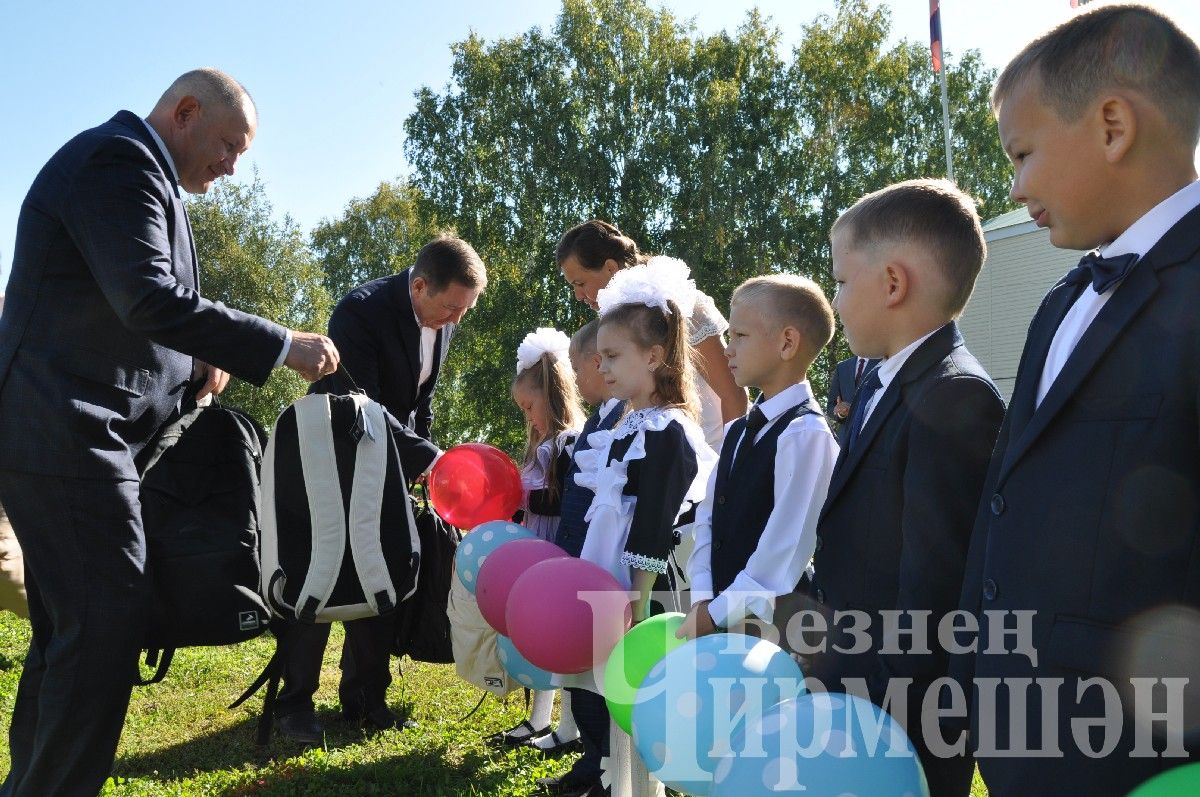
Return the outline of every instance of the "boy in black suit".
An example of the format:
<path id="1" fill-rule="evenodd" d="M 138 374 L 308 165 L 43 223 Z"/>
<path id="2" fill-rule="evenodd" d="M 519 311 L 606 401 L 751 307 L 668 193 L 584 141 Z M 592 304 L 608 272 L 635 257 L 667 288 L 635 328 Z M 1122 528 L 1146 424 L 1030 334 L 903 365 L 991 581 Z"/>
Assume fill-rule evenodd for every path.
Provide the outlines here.
<path id="1" fill-rule="evenodd" d="M 839 450 L 808 382 L 808 368 L 834 335 L 833 311 L 819 287 L 809 279 L 790 275 L 755 277 L 743 283 L 732 295 L 729 340 L 725 353 L 738 386 L 759 388 L 761 396 L 745 417 L 732 421 L 726 428 L 719 463 L 710 476 L 706 497 L 697 510 L 695 548 L 687 564 L 693 606 L 676 636 L 691 638 L 738 626 L 751 615 L 772 623 L 777 597 L 791 593 L 812 557 L 817 520 Z"/>
<path id="2" fill-rule="evenodd" d="M 955 323 L 971 293 L 984 259 L 985 245 L 973 202 L 951 183 L 939 180 L 917 180 L 896 184 L 863 198 L 839 218 L 832 229 L 833 275 L 839 288 L 834 300 L 852 350 L 859 356 L 883 358 L 864 378 L 842 433 L 841 450 L 817 528 L 812 595 L 822 610 L 833 613 L 830 636 L 806 673 L 828 690 L 858 693 L 889 709 L 906 728 L 920 757 L 934 797 L 962 797 L 968 792 L 974 766 L 970 756 L 934 754 L 940 745 L 922 731 L 922 704 L 931 684 L 947 672 L 947 654 L 937 642 L 937 624 L 957 606 L 973 521 L 989 456 L 1003 415 L 1003 404 L 991 379 L 967 349 Z M 924 626 L 929 645 L 901 632 Z"/>
<path id="3" fill-rule="evenodd" d="M 954 663 L 974 709 L 972 737 L 992 797 L 1063 794 L 1124 795 L 1153 774 L 1185 762 L 1198 743 L 1184 734 L 1200 721 L 1194 702 L 1200 668 L 1200 325 L 1200 191 L 1194 159 L 1200 125 L 1200 48 L 1163 14 L 1141 6 L 1106 6 L 1076 17 L 1027 46 L 1003 71 L 992 94 L 1002 143 L 1015 167 L 1012 197 L 1022 203 L 1058 248 L 1099 249 L 1052 287 L 1031 323 L 1008 412 L 990 465 L 971 547 L 962 605 L 981 619 L 977 652 Z M 1022 624 L 1012 612 L 1029 612 Z"/>

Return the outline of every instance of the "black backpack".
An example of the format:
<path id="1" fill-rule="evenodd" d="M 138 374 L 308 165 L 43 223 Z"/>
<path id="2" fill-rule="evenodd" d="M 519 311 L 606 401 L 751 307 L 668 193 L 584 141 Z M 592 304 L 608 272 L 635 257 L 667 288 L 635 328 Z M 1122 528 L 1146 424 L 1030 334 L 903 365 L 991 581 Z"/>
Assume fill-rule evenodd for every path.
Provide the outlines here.
<path id="1" fill-rule="evenodd" d="M 415 591 L 421 550 L 399 454 L 383 407 L 360 393 L 342 396 L 314 393 L 299 399 L 280 414 L 265 453 L 262 478 L 263 510 L 260 536 L 263 567 L 263 596 L 276 616 L 292 621 L 311 622 L 344 621 L 391 613 Z"/>
<path id="2" fill-rule="evenodd" d="M 428 502 L 413 500 L 418 507 L 415 519 L 422 553 L 416 593 L 410 599 L 401 604 L 397 612 L 395 642 L 392 652 L 398 656 L 408 655 L 412 660 L 450 665 L 454 660 L 447 606 L 452 579 L 456 577 L 454 570 L 454 558 L 462 536 L 460 531 L 446 523 L 432 510 Z"/>
<path id="3" fill-rule="evenodd" d="M 214 404 L 195 408 L 161 430 L 154 443 L 144 451 L 140 495 L 147 550 L 147 569 L 153 588 L 145 643 L 147 665 L 157 669 L 150 678 L 137 681 L 141 686 L 163 680 L 177 647 L 235 644 L 255 637 L 267 630 L 270 614 L 259 593 L 259 475 L 265 432 L 252 418 L 237 410 Z"/>

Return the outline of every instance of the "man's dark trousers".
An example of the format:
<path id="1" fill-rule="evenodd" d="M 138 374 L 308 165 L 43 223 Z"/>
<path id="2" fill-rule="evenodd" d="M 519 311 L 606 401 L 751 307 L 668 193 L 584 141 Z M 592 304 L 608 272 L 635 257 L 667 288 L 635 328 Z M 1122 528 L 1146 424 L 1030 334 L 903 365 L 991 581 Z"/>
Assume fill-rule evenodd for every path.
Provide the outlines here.
<path id="1" fill-rule="evenodd" d="M 145 547 L 137 482 L 67 478 L 0 470 L 0 502 L 7 507 L 26 562 L 28 600 L 33 635 L 10 726 L 11 768 L 0 794 L 5 797 L 94 796 L 110 773 L 126 712 L 144 633 L 149 584 L 145 572 Z"/>

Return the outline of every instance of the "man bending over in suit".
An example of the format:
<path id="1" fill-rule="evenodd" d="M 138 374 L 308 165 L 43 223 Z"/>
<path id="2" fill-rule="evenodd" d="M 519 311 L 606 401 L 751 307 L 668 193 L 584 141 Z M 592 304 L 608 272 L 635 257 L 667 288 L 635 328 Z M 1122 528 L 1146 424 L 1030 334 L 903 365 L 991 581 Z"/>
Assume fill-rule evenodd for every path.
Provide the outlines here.
<path id="1" fill-rule="evenodd" d="M 310 381 L 336 370 L 339 355 L 328 338 L 285 328 L 201 297 L 192 235 L 179 189 L 202 194 L 221 176 L 230 175 L 256 133 L 257 114 L 249 94 L 236 80 L 213 68 L 185 73 L 172 84 L 145 120 L 127 110 L 65 143 L 38 174 L 21 207 L 5 311 L 0 319 L 0 501 L 7 509 L 24 554 L 32 639 L 18 688 L 9 739 L 12 766 L 0 794 L 10 797 L 96 794 L 109 773 L 128 704 L 144 629 L 149 588 L 135 457 L 175 411 L 192 377 L 203 378 L 200 397 L 223 390 L 231 373 L 260 386 L 277 366 L 286 365 Z"/>
<path id="2" fill-rule="evenodd" d="M 469 242 L 443 235 L 424 246 L 411 269 L 358 286 L 339 302 L 329 321 L 329 333 L 341 353 L 343 370 L 313 385 L 313 392 L 346 393 L 356 388 L 384 406 L 400 424 L 393 433 L 413 438 L 404 464 L 410 480 L 423 475 L 440 452 L 430 441 L 433 390 L 457 325 L 476 302 L 487 281 L 484 264 Z M 342 661 L 343 674 L 339 690 L 344 718 L 374 730 L 412 726 L 411 720 L 401 720 L 389 710 L 384 699 L 391 680 L 389 667 L 395 619 L 389 616 L 347 622 Z M 313 696 L 318 688 L 321 663 L 330 625 L 297 623 L 289 629 L 289 650 L 285 664 L 284 685 L 276 708 L 281 733 L 299 741 L 319 745 L 324 731 L 314 713 Z"/>

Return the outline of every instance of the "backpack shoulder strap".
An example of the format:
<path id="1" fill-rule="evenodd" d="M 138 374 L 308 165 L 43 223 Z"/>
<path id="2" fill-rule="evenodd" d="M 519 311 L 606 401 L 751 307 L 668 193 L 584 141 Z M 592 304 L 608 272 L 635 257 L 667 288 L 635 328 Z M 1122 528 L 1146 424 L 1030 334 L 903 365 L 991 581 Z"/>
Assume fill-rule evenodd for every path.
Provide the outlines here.
<path id="1" fill-rule="evenodd" d="M 312 545 L 308 572 L 297 599 L 296 609 L 299 619 L 311 622 L 326 604 L 335 586 L 345 553 L 346 531 L 346 515 L 341 491 L 333 436 L 330 397 L 325 394 L 311 394 L 294 403 L 299 442 L 301 464 L 311 519 Z"/>
<path id="2" fill-rule="evenodd" d="M 384 614 L 393 610 L 398 602 L 395 587 L 390 576 L 381 544 L 380 520 L 382 511 L 388 459 L 389 430 L 382 407 L 362 394 L 352 394 L 363 432 L 357 444 L 348 526 L 351 556 L 367 603 L 376 614 Z"/>

